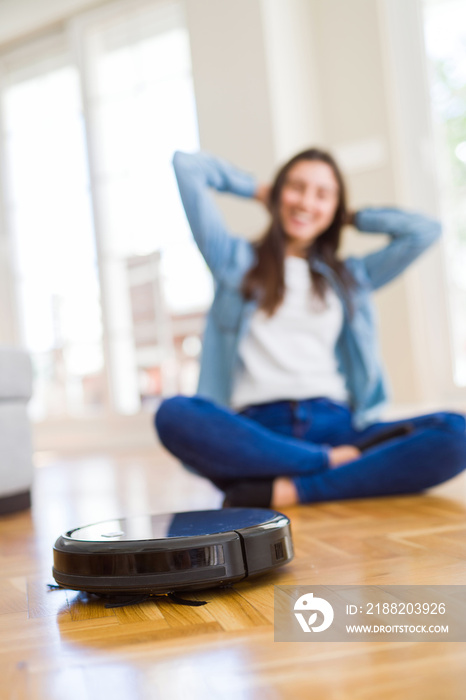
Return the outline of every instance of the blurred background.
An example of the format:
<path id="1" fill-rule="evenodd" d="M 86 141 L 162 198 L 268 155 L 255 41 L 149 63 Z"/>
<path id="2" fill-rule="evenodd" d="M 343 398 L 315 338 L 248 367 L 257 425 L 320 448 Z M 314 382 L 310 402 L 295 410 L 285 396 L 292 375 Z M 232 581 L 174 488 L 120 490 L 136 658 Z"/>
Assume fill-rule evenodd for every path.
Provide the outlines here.
<path id="1" fill-rule="evenodd" d="M 210 275 L 190 236 L 170 163 L 174 150 L 205 149 L 228 159 L 266 181 L 283 161 L 305 146 L 319 145 L 334 151 L 348 179 L 351 206 L 396 205 L 426 212 L 443 220 L 444 239 L 400 279 L 377 295 L 383 356 L 390 376 L 394 412 L 466 407 L 466 0 L 158 0 L 1 0 L 0 9 L 0 344 L 26 346 L 34 363 L 35 389 L 30 408 L 37 448 L 141 445 L 153 438 L 147 427 L 162 396 L 195 392 L 205 312 L 213 296 Z M 248 237 L 259 235 L 266 221 L 257 204 L 223 196 L 217 200 L 233 230 Z M 382 242 L 347 231 L 344 251 L 361 255 Z"/>

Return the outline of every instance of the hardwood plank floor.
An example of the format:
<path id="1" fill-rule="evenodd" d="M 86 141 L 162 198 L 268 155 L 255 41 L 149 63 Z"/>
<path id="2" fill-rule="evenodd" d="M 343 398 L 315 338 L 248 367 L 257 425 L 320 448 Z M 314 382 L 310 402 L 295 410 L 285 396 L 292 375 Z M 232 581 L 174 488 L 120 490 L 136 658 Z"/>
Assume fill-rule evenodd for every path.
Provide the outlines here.
<path id="1" fill-rule="evenodd" d="M 43 700 L 145 699 L 211 698 L 220 699 L 292 698 L 371 699 L 462 699 L 466 697 L 466 643 L 273 643 L 273 584 L 464 584 L 466 580 L 466 474 L 424 495 L 324 504 L 289 508 L 296 554 L 292 563 L 275 573 L 222 590 L 208 590 L 193 597 L 210 601 L 197 609 L 173 605 L 167 601 L 145 603 L 128 608 L 106 609 L 102 601 L 71 591 L 47 591 L 46 583 L 51 582 L 52 545 L 61 532 L 79 525 L 123 515 L 219 507 L 222 495 L 206 482 L 184 471 L 168 454 L 156 447 L 139 451 L 89 455 L 37 453 L 37 473 L 32 511 L 0 518 L 0 698 Z"/>

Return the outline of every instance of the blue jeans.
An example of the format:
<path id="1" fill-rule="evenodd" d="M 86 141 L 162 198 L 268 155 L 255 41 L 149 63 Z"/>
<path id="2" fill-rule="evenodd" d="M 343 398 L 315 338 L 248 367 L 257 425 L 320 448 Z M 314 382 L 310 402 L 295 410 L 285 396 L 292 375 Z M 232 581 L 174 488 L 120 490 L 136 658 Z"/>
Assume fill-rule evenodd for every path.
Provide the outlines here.
<path id="1" fill-rule="evenodd" d="M 162 444 L 193 471 L 209 479 L 222 490 L 237 479 L 290 477 L 296 486 L 300 502 L 304 503 L 420 492 L 455 476 L 466 468 L 466 422 L 464 416 L 452 413 L 438 413 L 387 423 L 377 423 L 361 431 L 353 427 L 351 412 L 346 405 L 322 398 L 299 401 L 281 401 L 249 407 L 239 414 L 200 397 L 177 396 L 163 401 L 155 417 L 155 424 Z M 407 435 L 394 438 L 366 450 L 360 458 L 337 468 L 329 468 L 328 452 L 331 447 L 346 444 L 357 446 L 359 441 L 399 424 L 408 422 L 413 430 Z"/>

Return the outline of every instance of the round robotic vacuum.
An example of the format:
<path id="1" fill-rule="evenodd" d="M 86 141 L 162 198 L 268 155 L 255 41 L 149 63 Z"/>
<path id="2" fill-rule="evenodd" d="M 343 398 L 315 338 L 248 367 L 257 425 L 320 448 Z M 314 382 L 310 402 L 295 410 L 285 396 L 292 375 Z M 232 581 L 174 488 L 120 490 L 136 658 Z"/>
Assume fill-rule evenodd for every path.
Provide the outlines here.
<path id="1" fill-rule="evenodd" d="M 286 516 L 273 510 L 246 508 L 227 509 L 146 515 L 105 521 L 71 530 L 58 538 L 54 547 L 53 576 L 58 585 L 64 588 L 100 594 L 151 594 L 193 590 L 225 585 L 270 571 L 289 562 L 293 556 L 290 522 Z"/>

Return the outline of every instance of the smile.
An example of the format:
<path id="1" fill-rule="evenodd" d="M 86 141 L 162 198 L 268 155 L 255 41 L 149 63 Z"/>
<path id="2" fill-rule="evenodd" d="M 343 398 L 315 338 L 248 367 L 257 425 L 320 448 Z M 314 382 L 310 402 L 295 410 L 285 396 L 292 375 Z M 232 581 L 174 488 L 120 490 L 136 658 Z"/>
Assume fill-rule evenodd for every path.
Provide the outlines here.
<path id="1" fill-rule="evenodd" d="M 312 218 L 309 215 L 301 213 L 293 212 L 291 214 L 291 218 L 297 222 L 303 224 L 307 224 L 312 222 Z"/>

